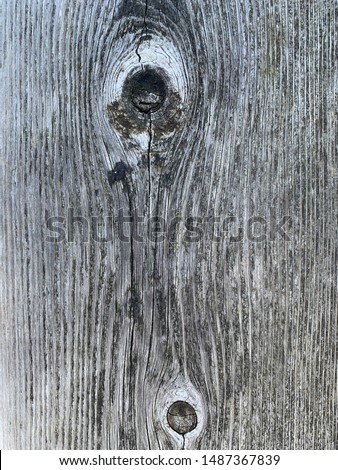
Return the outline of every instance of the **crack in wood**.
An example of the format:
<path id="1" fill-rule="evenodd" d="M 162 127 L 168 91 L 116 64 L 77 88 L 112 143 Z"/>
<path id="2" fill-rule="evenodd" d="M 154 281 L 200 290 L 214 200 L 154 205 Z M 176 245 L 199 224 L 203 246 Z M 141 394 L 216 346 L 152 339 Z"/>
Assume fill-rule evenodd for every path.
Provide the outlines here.
<path id="1" fill-rule="evenodd" d="M 142 30 L 140 36 L 136 50 L 136 54 L 138 58 L 140 64 L 143 69 L 143 66 L 141 56 L 139 52 L 140 45 L 145 31 L 145 37 L 148 37 L 148 28 L 146 20 L 147 15 L 148 11 L 148 1 L 150 0 L 145 0 L 145 9 L 144 13 Z"/>

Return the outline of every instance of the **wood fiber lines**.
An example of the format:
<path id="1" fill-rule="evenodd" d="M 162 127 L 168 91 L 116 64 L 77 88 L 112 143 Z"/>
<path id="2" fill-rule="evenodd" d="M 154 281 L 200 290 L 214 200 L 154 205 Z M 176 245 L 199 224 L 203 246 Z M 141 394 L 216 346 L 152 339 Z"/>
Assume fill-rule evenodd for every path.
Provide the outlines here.
<path id="1" fill-rule="evenodd" d="M 0 219 L 2 264 L 0 356 L 1 378 L 0 436 L 2 449 L 332 449 L 337 447 L 337 71 L 337 2 L 333 0 L 176 0 L 120 1 L 96 0 L 4 0 L 2 4 L 1 71 L 2 109 L 1 130 L 2 183 L 0 187 L 2 214 Z M 183 435 L 171 428 L 166 418 L 170 405 L 182 401 L 193 407 L 191 431 Z"/>

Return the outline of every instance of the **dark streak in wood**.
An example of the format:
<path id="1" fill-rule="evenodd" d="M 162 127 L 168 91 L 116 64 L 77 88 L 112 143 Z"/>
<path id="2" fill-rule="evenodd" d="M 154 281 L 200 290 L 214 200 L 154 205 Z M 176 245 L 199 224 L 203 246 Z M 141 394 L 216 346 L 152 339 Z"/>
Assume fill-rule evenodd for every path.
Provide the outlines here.
<path id="1" fill-rule="evenodd" d="M 123 180 L 130 171 L 132 171 L 130 167 L 123 162 L 117 162 L 112 170 L 108 172 L 108 180 L 110 184 L 111 185 L 118 181 L 119 181 Z"/>

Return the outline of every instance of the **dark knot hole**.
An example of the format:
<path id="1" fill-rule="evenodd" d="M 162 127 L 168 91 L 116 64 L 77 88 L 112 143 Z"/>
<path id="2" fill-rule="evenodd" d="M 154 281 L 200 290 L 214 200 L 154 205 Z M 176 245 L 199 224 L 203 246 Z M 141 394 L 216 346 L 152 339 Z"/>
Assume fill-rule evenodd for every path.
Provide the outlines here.
<path id="1" fill-rule="evenodd" d="M 131 100 L 134 106 L 142 113 L 149 113 L 157 111 L 164 103 L 166 96 L 166 85 L 163 79 L 156 71 L 150 70 L 145 70 L 135 74 L 130 80 L 130 88 Z"/>

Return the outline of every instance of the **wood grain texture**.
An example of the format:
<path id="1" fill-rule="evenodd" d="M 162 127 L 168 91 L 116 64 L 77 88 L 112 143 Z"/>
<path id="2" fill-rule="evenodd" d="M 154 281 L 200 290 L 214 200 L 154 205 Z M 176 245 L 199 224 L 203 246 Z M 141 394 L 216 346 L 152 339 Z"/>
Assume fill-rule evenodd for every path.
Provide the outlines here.
<path id="1" fill-rule="evenodd" d="M 1 289 L 1 447 L 9 449 L 176 449 L 183 448 L 226 449 L 337 449 L 337 182 L 337 0 L 147 0 L 4 0 L 2 4 L 1 97 L 2 214 L 1 219 L 2 284 Z M 164 114 L 129 117 L 122 87 L 131 73 L 148 68 L 160 69 L 166 78 L 170 93 L 169 105 Z M 114 217 L 110 240 L 98 243 L 76 228 L 74 238 L 51 243 L 48 217 L 67 217 L 71 214 L 91 220 Z M 178 399 L 189 402 L 197 412 L 197 427 L 183 437 L 169 427 L 166 417 L 169 406 Z M 212 216 L 231 221 L 231 234 L 239 224 L 245 232 L 237 243 L 225 232 L 218 241 L 211 238 Z M 149 238 L 153 215 L 166 220 L 166 239 L 160 243 Z M 248 231 L 253 216 L 261 230 L 265 219 L 270 235 L 258 243 Z M 131 218 L 129 238 L 124 242 L 118 232 L 122 214 Z M 194 215 L 203 233 L 187 237 L 187 220 Z M 287 240 L 272 225 L 288 215 Z M 139 229 L 144 240 L 136 240 Z"/>

